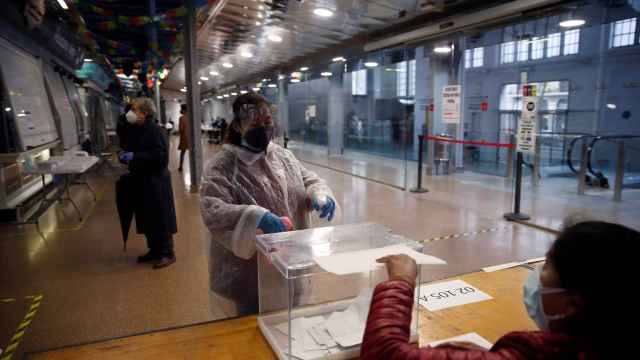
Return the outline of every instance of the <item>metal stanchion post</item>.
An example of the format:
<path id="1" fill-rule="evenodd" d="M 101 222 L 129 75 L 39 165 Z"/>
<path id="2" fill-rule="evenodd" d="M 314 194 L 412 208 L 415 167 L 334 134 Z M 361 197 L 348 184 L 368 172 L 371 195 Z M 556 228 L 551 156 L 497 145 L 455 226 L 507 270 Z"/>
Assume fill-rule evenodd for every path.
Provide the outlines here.
<path id="1" fill-rule="evenodd" d="M 587 157 L 588 153 L 588 147 L 585 141 L 583 141 L 581 152 L 581 161 L 580 168 L 578 174 L 578 195 L 585 195 L 586 185 L 587 167 L 588 161 Z"/>
<path id="2" fill-rule="evenodd" d="M 530 219 L 530 216 L 525 214 L 520 213 L 521 203 L 522 178 L 523 156 L 522 152 L 517 152 L 516 171 L 516 186 L 515 191 L 514 212 L 510 213 L 504 214 L 504 218 L 509 221 L 525 221 Z"/>
<path id="3" fill-rule="evenodd" d="M 424 188 L 422 188 L 422 169 L 423 157 L 424 139 L 424 135 L 418 135 L 419 146 L 418 159 L 418 172 L 417 187 L 410 190 L 411 192 L 420 193 L 424 193 L 428 192 L 428 190 Z"/>
<path id="4" fill-rule="evenodd" d="M 513 178 L 513 165 L 514 158 L 515 146 L 507 148 L 506 172 L 506 178 L 505 182 L 508 184 L 512 182 Z"/>
<path id="5" fill-rule="evenodd" d="M 616 176 L 614 188 L 614 196 L 613 200 L 616 202 L 621 202 L 622 200 L 623 181 L 624 177 L 625 153 L 625 145 L 623 141 L 619 141 L 618 145 L 616 169 Z"/>
<path id="6" fill-rule="evenodd" d="M 540 175 L 541 152 L 541 145 L 540 140 L 539 138 L 537 142 L 536 140 L 535 148 L 533 164 L 532 179 L 532 185 L 537 187 L 539 185 Z"/>

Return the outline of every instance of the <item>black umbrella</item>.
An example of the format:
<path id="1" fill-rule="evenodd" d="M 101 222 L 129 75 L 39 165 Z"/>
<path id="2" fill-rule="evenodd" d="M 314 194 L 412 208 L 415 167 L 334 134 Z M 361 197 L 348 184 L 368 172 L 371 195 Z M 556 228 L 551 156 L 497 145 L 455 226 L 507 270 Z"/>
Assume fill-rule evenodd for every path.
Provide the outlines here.
<path id="1" fill-rule="evenodd" d="M 126 253 L 126 247 L 130 225 L 133 219 L 135 206 L 134 200 L 134 191 L 133 180 L 129 174 L 124 174 L 116 182 L 116 203 L 122 232 L 123 242 L 123 249 Z"/>

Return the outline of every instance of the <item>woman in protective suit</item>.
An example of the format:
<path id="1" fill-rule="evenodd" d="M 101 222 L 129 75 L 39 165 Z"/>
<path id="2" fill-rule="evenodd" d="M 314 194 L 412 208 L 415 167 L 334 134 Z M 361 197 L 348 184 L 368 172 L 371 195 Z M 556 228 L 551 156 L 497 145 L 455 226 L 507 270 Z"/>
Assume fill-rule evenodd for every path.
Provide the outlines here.
<path id="1" fill-rule="evenodd" d="M 308 228 L 310 224 L 310 212 L 317 211 L 321 218 L 332 221 L 336 212 L 336 203 L 333 195 L 327 184 L 314 173 L 304 168 L 291 152 L 272 142 L 274 126 L 269 103 L 260 95 L 250 93 L 237 98 L 233 105 L 234 118 L 229 128 L 223 149 L 206 165 L 201 192 L 201 211 L 203 219 L 211 234 L 210 282 L 212 291 L 234 302 L 239 316 L 258 312 L 258 288 L 256 247 L 255 242 L 257 233 L 276 233 L 294 229 L 298 230 Z"/>

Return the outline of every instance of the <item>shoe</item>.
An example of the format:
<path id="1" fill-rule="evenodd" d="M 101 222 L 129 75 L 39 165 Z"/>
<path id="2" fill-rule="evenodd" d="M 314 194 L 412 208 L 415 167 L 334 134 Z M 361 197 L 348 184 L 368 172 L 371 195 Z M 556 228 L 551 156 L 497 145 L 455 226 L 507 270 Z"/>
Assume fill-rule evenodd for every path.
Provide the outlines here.
<path id="1" fill-rule="evenodd" d="M 138 257 L 137 259 L 138 263 L 145 263 L 155 261 L 161 259 L 161 256 L 155 254 L 150 251 L 147 254 L 139 256 Z"/>
<path id="2" fill-rule="evenodd" d="M 154 269 L 160 269 L 169 266 L 174 263 L 176 262 L 176 258 L 174 254 L 170 254 L 172 255 L 166 255 L 161 257 L 153 266 Z"/>

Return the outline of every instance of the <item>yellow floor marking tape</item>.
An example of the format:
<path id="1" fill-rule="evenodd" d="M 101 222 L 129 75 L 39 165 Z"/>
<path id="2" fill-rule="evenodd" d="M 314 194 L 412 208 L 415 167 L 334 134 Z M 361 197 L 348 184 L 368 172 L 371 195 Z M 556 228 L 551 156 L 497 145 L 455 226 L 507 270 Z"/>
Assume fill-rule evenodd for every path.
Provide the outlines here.
<path id="1" fill-rule="evenodd" d="M 24 318 L 17 329 L 3 353 L 0 356 L 0 360 L 10 360 L 15 353 L 29 325 L 30 325 L 38 311 L 42 301 L 44 295 L 38 295 L 30 296 L 26 297 L 33 300 Z"/>

